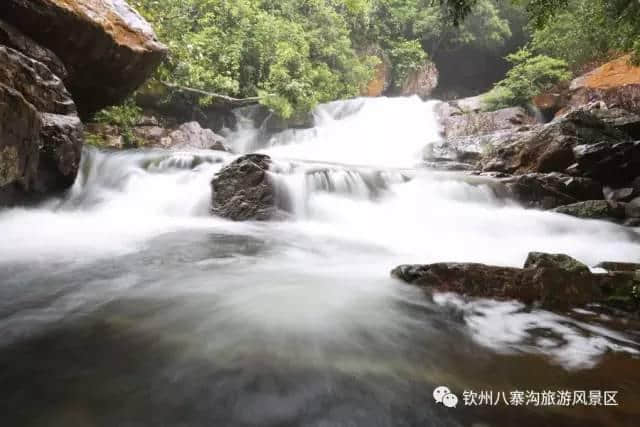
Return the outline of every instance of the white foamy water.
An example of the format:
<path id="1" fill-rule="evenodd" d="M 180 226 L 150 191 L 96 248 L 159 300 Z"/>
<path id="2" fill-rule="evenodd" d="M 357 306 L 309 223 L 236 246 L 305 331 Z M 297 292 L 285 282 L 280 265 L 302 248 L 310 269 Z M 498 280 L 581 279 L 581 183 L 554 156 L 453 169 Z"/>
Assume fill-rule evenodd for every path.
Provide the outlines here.
<path id="1" fill-rule="evenodd" d="M 77 292 L 85 304 L 97 304 L 111 285 L 120 299 L 133 295 L 139 298 L 180 295 L 197 299 L 212 295 L 220 299 L 203 315 L 199 336 L 212 331 L 217 321 L 234 322 L 236 335 L 216 341 L 230 347 L 258 331 L 279 336 L 286 333 L 355 348 L 366 348 L 360 334 L 373 334 L 377 347 L 398 346 L 407 339 L 403 331 L 416 329 L 417 321 L 391 303 L 421 300 L 421 293 L 404 287 L 388 277 L 390 270 L 398 264 L 455 261 L 521 266 L 530 251 L 570 254 L 590 265 L 603 261 L 639 261 L 640 244 L 634 231 L 604 222 L 581 220 L 557 214 L 525 209 L 495 197 L 489 181 L 452 173 L 438 173 L 420 167 L 424 146 L 440 138 L 432 103 L 413 98 L 377 98 L 339 102 L 319 107 L 315 114 L 317 126 L 308 130 L 287 131 L 260 141 L 260 132 L 246 125 L 232 139 L 237 149 L 250 146 L 273 157 L 276 165 L 274 177 L 280 191 L 288 197 L 295 216 L 289 221 L 274 223 L 234 223 L 210 216 L 210 181 L 217 171 L 236 156 L 223 153 L 147 151 L 107 153 L 86 149 L 79 179 L 64 200 L 51 200 L 39 208 L 0 210 L 0 263 L 9 266 L 38 264 L 40 269 L 0 278 L 13 285 L 47 280 L 52 265 L 64 264 L 66 269 L 112 262 L 99 280 L 79 279 Z M 551 362 L 570 368 L 591 367 L 607 351 L 637 352 L 637 345 L 631 338 L 601 329 L 563 327 L 563 316 L 540 311 L 520 315 L 510 303 L 482 303 L 465 318 L 465 331 L 479 344 L 494 352 L 513 350 L 550 355 Z M 533 325 L 565 338 L 531 345 L 528 331 Z M 67 297 L 47 309 L 59 318 L 68 305 L 78 309 Z M 28 322 L 17 312 L 4 325 Z M 471 310 L 460 303 L 459 310 Z"/>

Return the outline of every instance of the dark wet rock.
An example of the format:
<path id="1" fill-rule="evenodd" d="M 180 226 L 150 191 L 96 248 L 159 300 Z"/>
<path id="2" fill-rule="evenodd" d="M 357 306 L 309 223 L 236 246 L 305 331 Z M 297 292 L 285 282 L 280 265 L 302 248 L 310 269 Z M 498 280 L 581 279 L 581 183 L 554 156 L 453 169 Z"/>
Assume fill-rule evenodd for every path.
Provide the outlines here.
<path id="1" fill-rule="evenodd" d="M 625 208 L 623 204 L 601 200 L 589 200 L 568 205 L 558 207 L 553 210 L 555 212 L 580 218 L 589 219 L 620 220 L 625 218 Z"/>
<path id="2" fill-rule="evenodd" d="M 640 141 L 627 141 L 623 142 L 602 142 L 586 145 L 581 145 L 577 146 L 573 149 L 576 159 L 576 166 L 573 173 L 578 173 L 579 175 L 595 179 L 606 185 L 610 185 L 616 187 L 627 185 L 640 175 Z"/>
<path id="3" fill-rule="evenodd" d="M 391 275 L 408 283 L 420 286 L 431 287 L 443 292 L 452 292 L 481 297 L 514 298 L 513 294 L 516 289 L 520 287 L 519 278 L 520 268 L 497 267 L 474 263 L 438 263 L 427 265 L 402 265 L 394 269 Z"/>
<path id="4" fill-rule="evenodd" d="M 598 109 L 594 109 L 591 111 L 593 115 L 604 122 L 605 124 L 621 131 L 628 135 L 634 139 L 640 139 L 640 114 L 636 114 L 625 109 L 619 108 L 602 108 Z"/>
<path id="5" fill-rule="evenodd" d="M 631 186 L 634 190 L 634 191 L 640 195 L 640 177 L 639 175 L 631 184 Z"/>
<path id="6" fill-rule="evenodd" d="M 503 299 L 515 299 L 528 304 L 539 303 L 546 307 L 563 308 L 583 305 L 601 299 L 601 292 L 587 267 L 566 255 L 530 254 L 525 269 L 493 266 L 471 263 L 442 263 L 426 265 L 402 265 L 392 271 L 393 276 L 408 283 L 442 292 L 454 292 L 470 296 Z"/>
<path id="7" fill-rule="evenodd" d="M 43 143 L 40 153 L 39 171 L 37 181 L 37 192 L 44 194 L 65 190 L 71 186 L 75 180 L 80 162 L 82 146 L 84 139 L 83 126 L 79 118 L 75 115 L 63 115 L 43 113 L 41 116 L 42 124 L 41 139 Z"/>
<path id="8" fill-rule="evenodd" d="M 22 101 L 18 102 L 15 94 L 8 90 L 2 92 L 2 100 L 9 107 L 13 105 L 25 114 L 25 119 L 3 120 L 3 134 L 23 135 L 22 147 L 16 151 L 10 148 L 12 159 L 16 154 L 20 172 L 11 179 L 2 179 L 11 188 L 4 191 L 5 197 L 0 197 L 0 204 L 11 204 L 29 200 L 34 200 L 50 193 L 66 189 L 73 183 L 79 166 L 83 141 L 83 126 L 75 112 L 75 105 L 61 80 L 45 65 L 28 57 L 17 51 L 7 47 L 0 47 L 0 83 L 20 94 Z M 1 146 L 17 146 L 10 136 L 6 141 L 0 141 Z M 37 125 L 33 123 L 31 108 L 37 112 Z M 22 128 L 28 125 L 38 132 L 38 137 L 33 137 L 33 131 Z M 30 108 L 22 106 L 26 102 Z"/>
<path id="9" fill-rule="evenodd" d="M 29 191 L 33 186 L 37 174 L 39 150 L 41 121 L 39 114 L 35 107 L 31 104 L 17 91 L 0 83 L 0 205 L 12 204 L 25 192 Z"/>
<path id="10" fill-rule="evenodd" d="M 41 46 L 31 39 L 23 34 L 15 28 L 4 21 L 0 20 L 0 45 L 4 45 L 16 50 L 29 57 L 45 65 L 56 75 L 62 79 L 67 78 L 67 70 L 62 62 L 55 53 L 48 49 Z"/>
<path id="11" fill-rule="evenodd" d="M 603 199 L 602 186 L 597 182 L 587 178 L 579 178 L 557 173 L 549 174 L 529 174 L 516 176 L 502 180 L 507 190 L 506 195 L 531 208 L 553 209 L 559 206 L 572 204 L 581 201 Z"/>
<path id="12" fill-rule="evenodd" d="M 166 54 L 166 48 L 158 42 L 150 25 L 123 0 L 98 1 L 88 0 L 5 0 L 0 3 L 0 14 L 3 20 L 57 55 L 63 62 L 68 72 L 64 80 L 77 103 L 82 116 L 86 117 L 106 106 L 119 103 L 147 79 Z"/>
<path id="13" fill-rule="evenodd" d="M 638 313 L 640 310 L 640 275 L 638 271 L 615 271 L 604 274 L 599 274 L 593 275 L 596 285 L 600 290 L 602 297 L 600 303 L 626 311 Z"/>
<path id="14" fill-rule="evenodd" d="M 77 110 L 74 103 L 62 80 L 57 76 L 45 65 L 11 48 L 0 46 L 0 82 L 19 91 L 25 98 L 30 103 L 40 111 L 58 114 L 73 114 Z"/>
<path id="15" fill-rule="evenodd" d="M 279 208 L 275 185 L 273 179 L 270 175 L 269 170 L 272 164 L 270 157 L 262 154 L 250 154 L 241 157 L 222 169 L 212 180 L 213 195 L 212 200 L 212 213 L 236 221 L 256 220 L 261 221 L 276 219 L 282 217 L 282 212 Z"/>
<path id="16" fill-rule="evenodd" d="M 485 146 L 480 164 L 483 170 L 493 170 L 510 173 L 519 173 L 538 172 L 542 173 L 567 171 L 576 163 L 579 151 L 588 149 L 578 147 L 588 147 L 598 144 L 607 144 L 611 146 L 622 142 L 631 143 L 631 137 L 620 128 L 616 127 L 615 122 L 606 122 L 599 117 L 598 109 L 587 106 L 581 109 L 574 110 L 545 125 L 532 126 L 520 132 L 514 133 L 505 138 L 499 138 Z M 592 176 L 582 175 L 585 171 L 574 168 L 575 173 L 581 176 Z M 498 164 L 500 169 L 495 168 Z"/>

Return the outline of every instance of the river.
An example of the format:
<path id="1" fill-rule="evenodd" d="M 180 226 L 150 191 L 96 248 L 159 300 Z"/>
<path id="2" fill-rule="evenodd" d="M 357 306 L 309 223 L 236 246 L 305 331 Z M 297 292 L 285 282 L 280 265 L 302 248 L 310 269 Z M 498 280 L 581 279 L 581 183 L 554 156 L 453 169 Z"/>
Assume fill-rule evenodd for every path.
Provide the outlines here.
<path id="1" fill-rule="evenodd" d="M 237 152 L 261 151 L 274 159 L 279 190 L 289 198 L 293 214 L 289 220 L 269 223 L 234 223 L 209 215 L 211 177 L 236 156 L 224 153 L 147 150 L 109 152 L 85 148 L 80 176 L 68 194 L 35 207 L 0 210 L 0 426 L 325 426 L 447 426 L 636 425 L 640 415 L 640 324 L 591 309 L 554 313 L 509 302 L 467 299 L 448 294 L 430 295 L 390 278 L 389 271 L 398 264 L 458 261 L 521 267 L 529 251 L 566 253 L 592 266 L 601 261 L 639 261 L 640 239 L 636 233 L 612 224 L 526 209 L 495 197 L 488 179 L 425 169 L 420 163 L 426 143 L 440 139 L 433 101 L 423 102 L 416 98 L 376 98 L 337 102 L 317 107 L 314 129 L 289 130 L 266 139 L 245 120 L 229 139 Z M 557 405 L 464 405 L 464 390 L 501 392 L 532 391 L 617 391 L 617 406 Z M 445 384 L 461 400 L 455 409 L 434 402 L 433 390 Z"/>

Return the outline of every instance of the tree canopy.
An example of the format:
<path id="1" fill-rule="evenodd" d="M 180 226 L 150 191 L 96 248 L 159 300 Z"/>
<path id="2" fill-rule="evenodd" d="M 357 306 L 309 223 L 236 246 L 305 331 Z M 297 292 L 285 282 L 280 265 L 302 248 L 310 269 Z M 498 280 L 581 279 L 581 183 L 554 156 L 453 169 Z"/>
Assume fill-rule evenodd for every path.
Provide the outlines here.
<path id="1" fill-rule="evenodd" d="M 640 3 L 636 0 L 181 0 L 131 0 L 132 4 L 154 25 L 160 39 L 170 47 L 169 57 L 157 71 L 153 80 L 174 87 L 187 87 L 201 94 L 200 102 L 207 103 L 222 99 L 255 99 L 284 118 L 306 113 L 319 103 L 359 95 L 370 80 L 379 61 L 390 61 L 394 86 L 401 84 L 409 73 L 424 65 L 425 61 L 455 58 L 453 54 L 464 55 L 470 49 L 500 58 L 525 47 L 521 54 L 509 57 L 514 70 L 507 75 L 507 81 L 499 83 L 500 94 L 512 94 L 498 103 L 520 103 L 525 93 L 540 90 L 540 86 L 517 81 L 536 69 L 552 79 L 567 76 L 557 67 L 578 71 L 584 65 L 619 52 L 637 51 L 634 59 L 640 63 Z M 519 44 L 512 43 L 514 31 L 518 33 Z"/>
<path id="2" fill-rule="evenodd" d="M 508 21 L 503 15 L 499 0 L 475 0 L 468 3 L 456 0 L 185 0 L 178 2 L 167 0 L 132 0 L 132 4 L 153 24 L 159 36 L 171 48 L 169 57 L 156 74 L 155 79 L 167 83 L 238 98 L 258 96 L 262 103 L 285 117 L 307 112 L 319 103 L 358 95 L 373 75 L 374 68 L 380 59 L 369 55 L 372 46 L 379 48 L 392 63 L 394 80 L 399 83 L 412 70 L 424 64 L 428 57 L 464 45 L 501 46 L 511 34 Z"/>

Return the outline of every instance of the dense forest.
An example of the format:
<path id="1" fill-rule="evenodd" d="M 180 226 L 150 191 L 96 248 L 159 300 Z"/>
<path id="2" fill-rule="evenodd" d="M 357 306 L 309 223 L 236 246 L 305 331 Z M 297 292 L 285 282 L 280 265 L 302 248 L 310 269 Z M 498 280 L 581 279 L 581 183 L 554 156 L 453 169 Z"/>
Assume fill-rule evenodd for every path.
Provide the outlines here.
<path id="1" fill-rule="evenodd" d="M 525 103 L 539 92 L 589 67 L 624 52 L 640 50 L 640 4 L 627 0 L 475 0 L 469 1 L 395 0 L 188 0 L 177 2 L 166 0 L 136 0 L 131 3 L 152 23 L 161 40 L 169 46 L 170 54 L 146 88 L 181 87 L 204 91 L 198 101 L 207 104 L 226 98 L 256 100 L 285 118 L 307 112 L 320 103 L 360 95 L 381 62 L 389 63 L 391 71 L 389 94 L 394 94 L 411 72 L 433 61 L 441 72 L 440 87 L 436 95 L 446 98 L 471 95 L 485 91 L 495 84 L 487 99 L 493 108 Z M 123 122 L 137 109 L 129 103 L 98 115 L 101 120 Z M 463 74 L 476 67 L 479 59 L 494 58 L 487 68 L 489 75 Z"/>

